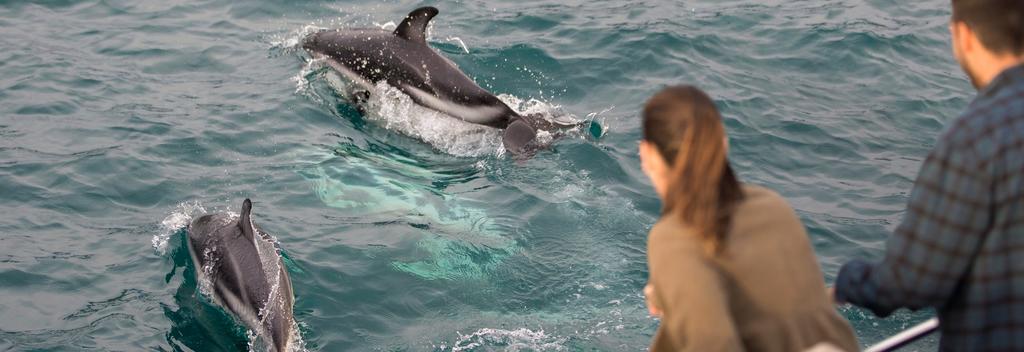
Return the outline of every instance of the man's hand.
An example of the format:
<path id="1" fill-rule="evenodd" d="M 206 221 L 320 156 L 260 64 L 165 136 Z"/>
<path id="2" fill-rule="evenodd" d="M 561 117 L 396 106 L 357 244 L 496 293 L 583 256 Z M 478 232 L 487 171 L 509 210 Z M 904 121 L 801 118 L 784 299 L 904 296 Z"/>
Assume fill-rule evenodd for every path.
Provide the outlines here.
<path id="1" fill-rule="evenodd" d="M 653 302 L 654 288 L 651 284 L 647 284 L 643 290 L 645 297 L 646 304 L 650 315 L 656 317 L 662 317 L 662 312 Z"/>

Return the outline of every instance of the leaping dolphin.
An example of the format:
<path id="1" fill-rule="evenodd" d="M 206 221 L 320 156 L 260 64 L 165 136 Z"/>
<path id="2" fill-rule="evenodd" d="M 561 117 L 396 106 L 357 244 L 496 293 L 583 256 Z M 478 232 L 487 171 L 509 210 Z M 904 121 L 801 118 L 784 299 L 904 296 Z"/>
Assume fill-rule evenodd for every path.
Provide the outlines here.
<path id="1" fill-rule="evenodd" d="M 537 146 L 530 143 L 536 138 L 538 129 L 549 131 L 574 127 L 573 123 L 551 122 L 539 116 L 524 116 L 517 113 L 492 94 L 478 85 L 457 68 L 453 62 L 438 53 L 427 44 L 425 32 L 429 23 L 439 12 L 435 7 L 424 7 L 412 11 L 393 32 L 377 29 L 348 29 L 326 30 L 311 34 L 303 40 L 303 47 L 315 57 L 325 57 L 328 65 L 369 92 L 377 82 L 384 81 L 406 93 L 418 104 L 447 114 L 467 122 L 504 129 L 503 142 L 505 149 L 515 154 L 528 153 Z"/>
<path id="2" fill-rule="evenodd" d="M 188 226 L 188 247 L 195 266 L 198 282 L 212 284 L 212 293 L 215 303 L 223 307 L 266 342 L 269 350 L 279 352 L 287 351 L 292 342 L 293 314 L 293 293 L 290 279 L 273 240 L 268 234 L 257 229 L 250 218 L 251 201 L 245 198 L 240 215 L 237 220 L 227 213 L 218 213 L 199 217 Z"/>

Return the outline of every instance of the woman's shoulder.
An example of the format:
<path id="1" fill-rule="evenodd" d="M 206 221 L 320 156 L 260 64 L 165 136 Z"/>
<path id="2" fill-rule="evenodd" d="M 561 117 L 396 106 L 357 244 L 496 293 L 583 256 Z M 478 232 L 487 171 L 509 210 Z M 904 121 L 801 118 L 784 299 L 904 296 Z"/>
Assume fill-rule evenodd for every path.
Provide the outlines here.
<path id="1" fill-rule="evenodd" d="M 745 197 L 745 201 L 761 202 L 762 203 L 775 203 L 779 202 L 786 203 L 785 199 L 780 194 L 773 190 L 763 186 L 749 183 L 742 184 L 742 189 Z"/>
<path id="2" fill-rule="evenodd" d="M 742 188 L 745 196 L 743 200 L 739 205 L 740 209 L 739 213 L 750 212 L 761 214 L 788 215 L 795 215 L 791 205 L 785 198 L 775 191 L 760 185 L 748 184 L 743 184 Z"/>
<path id="3" fill-rule="evenodd" d="M 746 184 L 743 187 L 745 198 L 735 210 L 732 221 L 734 231 L 743 232 L 755 231 L 762 232 L 782 231 L 784 232 L 803 233 L 802 225 L 797 214 L 788 201 L 775 191 L 762 186 Z"/>
<path id="4" fill-rule="evenodd" d="M 674 251 L 684 250 L 687 251 L 700 251 L 702 247 L 702 243 L 698 236 L 676 216 L 672 214 L 665 214 L 659 220 L 651 229 L 649 234 L 648 243 L 649 248 L 654 251 L 670 249 Z"/>

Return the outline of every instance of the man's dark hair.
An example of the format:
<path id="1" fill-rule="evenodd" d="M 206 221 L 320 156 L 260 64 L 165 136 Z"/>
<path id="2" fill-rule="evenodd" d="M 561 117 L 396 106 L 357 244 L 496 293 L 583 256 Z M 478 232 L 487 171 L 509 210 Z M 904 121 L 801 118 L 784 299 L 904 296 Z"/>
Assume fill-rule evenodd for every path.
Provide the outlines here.
<path id="1" fill-rule="evenodd" d="M 952 0 L 953 16 L 953 22 L 964 22 L 976 33 L 979 39 L 986 48 L 996 53 L 1019 55 L 1024 54 L 1024 0 Z"/>

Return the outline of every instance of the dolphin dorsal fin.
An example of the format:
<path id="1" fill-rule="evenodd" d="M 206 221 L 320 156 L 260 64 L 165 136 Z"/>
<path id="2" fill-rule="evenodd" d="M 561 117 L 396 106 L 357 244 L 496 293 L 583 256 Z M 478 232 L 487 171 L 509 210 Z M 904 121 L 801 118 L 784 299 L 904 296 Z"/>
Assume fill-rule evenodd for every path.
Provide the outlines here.
<path id="1" fill-rule="evenodd" d="M 246 198 L 243 203 L 240 215 L 239 224 L 238 224 L 244 236 L 250 240 L 253 240 L 255 231 L 252 227 L 252 224 L 250 216 L 252 204 L 250 199 Z"/>
<path id="2" fill-rule="evenodd" d="M 414 42 L 426 44 L 426 29 L 431 19 L 439 13 L 438 9 L 431 7 L 423 7 L 410 12 L 407 16 L 397 27 L 394 32 L 395 35 Z"/>

